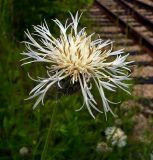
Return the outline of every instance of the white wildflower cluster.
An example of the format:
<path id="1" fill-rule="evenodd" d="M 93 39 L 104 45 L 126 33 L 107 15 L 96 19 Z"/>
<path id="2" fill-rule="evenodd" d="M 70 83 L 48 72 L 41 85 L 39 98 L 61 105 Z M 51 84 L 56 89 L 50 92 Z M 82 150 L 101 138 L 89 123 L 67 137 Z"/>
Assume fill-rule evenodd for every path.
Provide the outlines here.
<path id="1" fill-rule="evenodd" d="M 35 32 L 30 35 L 29 31 L 25 32 L 25 33 L 29 40 L 25 42 L 26 48 L 26 52 L 20 53 L 26 56 L 23 60 L 23 65 L 35 62 L 39 62 L 47 64 L 46 70 L 47 76 L 42 78 L 43 77 L 38 77 L 38 79 L 34 79 L 39 84 L 31 90 L 29 99 L 36 97 L 38 97 L 36 102 L 33 108 L 35 108 L 41 101 L 43 105 L 43 101 L 46 93 L 53 85 L 57 84 L 61 89 L 61 85 L 62 80 L 69 78 L 71 85 L 78 83 L 82 92 L 83 97 L 84 101 L 83 106 L 79 110 L 86 106 L 89 112 L 94 119 L 95 117 L 92 110 L 93 109 L 101 113 L 105 113 L 109 111 L 113 113 L 109 106 L 110 101 L 105 97 L 104 88 L 114 93 L 118 87 L 127 92 L 128 86 L 124 81 L 129 79 L 129 74 L 128 76 L 130 70 L 127 66 L 132 62 L 126 62 L 128 54 L 124 55 L 123 49 L 115 51 L 113 51 L 113 43 L 109 40 L 105 41 L 101 39 L 92 40 L 93 34 L 87 35 L 85 28 L 78 30 L 78 24 L 81 16 L 78 16 L 78 11 L 74 17 L 70 12 L 71 18 L 70 24 L 67 20 L 64 25 L 57 19 L 53 20 L 60 30 L 60 35 L 57 39 L 52 35 L 45 21 L 42 25 L 33 26 Z M 92 93 L 92 83 L 95 83 L 100 95 L 102 102 L 103 110 L 97 107 L 97 103 Z M 109 45 L 111 47 L 108 49 Z"/>
<path id="2" fill-rule="evenodd" d="M 111 127 L 108 127 L 105 131 L 107 141 L 109 141 L 112 145 L 113 146 L 117 146 L 121 148 L 125 146 L 126 146 L 127 135 L 125 135 L 125 133 L 120 128 L 116 128 L 115 126 Z"/>

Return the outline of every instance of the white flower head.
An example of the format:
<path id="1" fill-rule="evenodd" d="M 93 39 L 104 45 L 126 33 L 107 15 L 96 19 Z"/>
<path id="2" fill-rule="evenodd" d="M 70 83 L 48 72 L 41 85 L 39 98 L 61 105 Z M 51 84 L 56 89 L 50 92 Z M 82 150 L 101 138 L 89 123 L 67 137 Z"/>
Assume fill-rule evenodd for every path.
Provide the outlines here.
<path id="1" fill-rule="evenodd" d="M 121 148 L 125 146 L 126 144 L 127 137 L 123 131 L 119 128 L 116 128 L 114 125 L 113 127 L 109 127 L 105 130 L 106 138 L 107 140 L 111 142 L 112 146 L 116 146 L 115 145 Z"/>
<path id="2" fill-rule="evenodd" d="M 151 153 L 150 154 L 150 160 L 153 160 L 153 152 Z"/>
<path id="3" fill-rule="evenodd" d="M 89 112 L 94 119 L 95 117 L 91 109 L 94 109 L 101 113 L 105 113 L 109 111 L 113 113 L 109 106 L 110 101 L 105 97 L 104 89 L 115 92 L 118 87 L 122 89 L 127 92 L 128 84 L 124 83 L 124 80 L 128 80 L 129 78 L 128 72 L 130 71 L 128 65 L 132 62 L 125 62 L 128 55 L 123 55 L 123 50 L 112 51 L 113 45 L 110 40 L 105 41 L 100 38 L 96 40 L 92 40 L 93 34 L 87 35 L 85 28 L 78 30 L 78 24 L 81 16 L 79 16 L 78 11 L 74 17 L 70 12 L 71 18 L 71 22 L 66 21 L 64 26 L 58 19 L 53 20 L 60 30 L 60 35 L 57 39 L 52 35 L 45 21 L 42 25 L 33 26 L 35 31 L 34 34 L 30 34 L 29 31 L 25 32 L 25 33 L 29 40 L 25 42 L 26 47 L 28 51 L 21 53 L 27 57 L 22 60 L 25 61 L 22 65 L 37 62 L 42 62 L 47 64 L 47 73 L 48 77 L 42 78 L 38 77 L 37 81 L 39 84 L 31 90 L 29 99 L 36 97 L 38 98 L 33 108 L 35 108 L 42 100 L 42 105 L 46 93 L 49 89 L 51 87 L 57 83 L 60 88 L 62 80 L 69 78 L 71 85 L 79 84 L 81 89 L 84 101 L 83 106 L 79 110 L 86 106 Z M 97 103 L 91 91 L 92 87 L 91 83 L 95 83 L 100 95 L 102 101 L 103 111 L 101 111 L 99 107 L 96 107 Z M 105 48 L 110 46 L 110 50 Z"/>

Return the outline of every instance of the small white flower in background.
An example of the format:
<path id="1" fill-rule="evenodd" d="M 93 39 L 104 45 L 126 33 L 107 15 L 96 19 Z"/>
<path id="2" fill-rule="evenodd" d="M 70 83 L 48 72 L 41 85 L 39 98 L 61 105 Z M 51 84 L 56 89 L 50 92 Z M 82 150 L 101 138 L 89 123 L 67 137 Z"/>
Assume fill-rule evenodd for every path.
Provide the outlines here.
<path id="1" fill-rule="evenodd" d="M 104 89 L 115 92 L 118 87 L 129 93 L 127 90 L 129 85 L 123 82 L 130 79 L 128 74 L 130 70 L 127 66 L 132 62 L 125 62 L 128 54 L 124 55 L 123 49 L 115 51 L 112 51 L 113 47 L 113 43 L 109 40 L 105 41 L 101 39 L 92 40 L 93 34 L 87 35 L 85 28 L 78 30 L 78 24 L 81 16 L 79 16 L 78 11 L 74 17 L 70 12 L 72 22 L 68 23 L 67 19 L 64 26 L 58 19 L 53 20 L 60 30 L 60 35 L 57 39 L 52 35 L 45 21 L 42 25 L 33 26 L 35 31 L 32 35 L 28 31 L 25 33 L 29 40 L 25 42 L 26 47 L 27 51 L 20 54 L 27 56 L 22 60 L 25 61 L 22 65 L 31 63 L 36 62 L 46 63 L 47 67 L 46 69 L 47 77 L 35 79 L 30 78 L 38 82 L 38 85 L 31 90 L 29 99 L 36 97 L 38 98 L 33 108 L 35 108 L 42 100 L 42 105 L 46 93 L 53 85 L 57 84 L 60 88 L 62 87 L 61 82 L 66 79 L 70 79 L 69 83 L 72 85 L 79 84 L 81 89 L 84 101 L 83 105 L 79 110 L 86 106 L 89 112 L 94 119 L 95 117 L 91 109 L 94 109 L 101 113 L 105 113 L 109 111 L 113 114 L 109 106 L 110 101 L 105 97 Z M 92 83 L 95 83 L 100 95 L 102 102 L 103 107 L 103 111 L 100 110 L 100 107 L 96 107 L 97 103 L 91 92 L 92 88 Z M 109 47 L 110 44 L 110 50 L 105 47 Z"/>
<path id="2" fill-rule="evenodd" d="M 150 155 L 150 160 L 153 160 L 153 151 Z"/>
<path id="3" fill-rule="evenodd" d="M 109 127 L 105 130 L 106 138 L 112 145 L 113 146 L 124 147 L 126 144 L 127 137 L 123 131 L 124 130 L 119 129 L 121 128 L 116 128 L 114 125 L 113 127 Z"/>
<path id="4" fill-rule="evenodd" d="M 19 152 L 21 156 L 27 156 L 29 153 L 29 149 L 27 147 L 24 147 L 20 148 Z"/>

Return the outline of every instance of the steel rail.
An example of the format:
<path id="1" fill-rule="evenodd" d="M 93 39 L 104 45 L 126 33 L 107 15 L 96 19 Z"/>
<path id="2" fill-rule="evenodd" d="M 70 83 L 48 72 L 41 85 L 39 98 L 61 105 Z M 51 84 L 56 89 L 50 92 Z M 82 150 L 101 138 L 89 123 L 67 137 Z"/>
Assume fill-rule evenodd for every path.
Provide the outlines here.
<path id="1" fill-rule="evenodd" d="M 142 7 L 144 7 L 152 11 L 153 11 L 153 5 L 148 4 L 144 2 L 137 0 L 125 0 L 123 1 L 128 1 L 132 3 L 136 4 Z"/>
<path id="2" fill-rule="evenodd" d="M 145 45 L 149 50 L 153 51 L 153 42 L 145 36 L 143 35 L 139 32 L 133 27 L 129 24 L 127 23 L 116 14 L 114 13 L 106 6 L 101 2 L 99 0 L 95 0 L 95 1 L 106 13 L 110 18 L 114 21 L 118 20 L 119 24 L 121 27 L 121 28 L 124 33 L 128 33 L 128 36 L 130 36 L 136 40 L 139 41 L 141 41 L 143 45 Z M 153 57 L 153 54 L 150 55 Z"/>
<path id="3" fill-rule="evenodd" d="M 115 1 L 120 3 L 131 11 L 137 19 L 145 25 L 150 26 L 148 27 L 153 28 L 153 22 L 148 19 L 143 15 L 137 11 L 127 3 L 126 2 L 125 0 L 115 0 Z M 152 6 L 152 10 L 153 12 L 153 8 Z M 130 0 L 126 0 L 128 1 Z"/>

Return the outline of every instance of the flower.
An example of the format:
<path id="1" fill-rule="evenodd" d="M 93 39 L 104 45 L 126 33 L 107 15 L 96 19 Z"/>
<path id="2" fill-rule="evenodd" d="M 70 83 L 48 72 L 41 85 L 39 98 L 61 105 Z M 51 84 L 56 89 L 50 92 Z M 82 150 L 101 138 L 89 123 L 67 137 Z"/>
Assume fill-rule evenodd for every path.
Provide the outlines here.
<path id="1" fill-rule="evenodd" d="M 153 151 L 150 155 L 150 160 L 153 160 Z"/>
<path id="2" fill-rule="evenodd" d="M 27 147 L 23 146 L 24 147 L 20 148 L 19 152 L 21 156 L 28 156 L 29 152 L 29 149 Z"/>
<path id="3" fill-rule="evenodd" d="M 112 151 L 112 148 L 108 146 L 108 144 L 104 142 L 99 142 L 101 143 L 98 143 L 96 148 L 97 152 L 102 153 L 108 153 Z"/>
<path id="4" fill-rule="evenodd" d="M 119 128 L 116 128 L 114 125 L 113 127 L 109 127 L 105 130 L 106 138 L 107 140 L 111 142 L 112 146 L 118 145 L 116 146 L 120 147 L 124 147 L 126 144 L 127 137 L 123 131 Z"/>
<path id="5" fill-rule="evenodd" d="M 71 85 L 79 84 L 83 97 L 84 101 L 83 106 L 79 109 L 77 111 L 81 110 L 85 105 L 93 118 L 95 118 L 92 108 L 101 113 L 105 113 L 109 111 L 113 114 L 112 110 L 109 106 L 110 101 L 105 97 L 104 89 L 115 92 L 118 87 L 129 93 L 127 90 L 129 85 L 123 82 L 129 79 L 129 74 L 128 76 L 130 70 L 127 66 L 132 62 L 125 62 L 128 55 L 123 55 L 123 49 L 115 51 L 112 51 L 113 47 L 113 42 L 109 40 L 105 41 L 100 38 L 96 40 L 92 40 L 93 34 L 87 35 L 85 28 L 78 30 L 78 24 L 81 17 L 78 13 L 74 16 L 70 13 L 71 17 L 71 21 L 69 24 L 67 19 L 64 26 L 58 19 L 53 20 L 60 30 L 60 34 L 59 38 L 55 38 L 51 33 L 45 20 L 41 25 L 33 26 L 35 31 L 32 35 L 28 30 L 25 33 L 29 40 L 24 42 L 26 46 L 27 51 L 20 54 L 27 56 L 22 60 L 25 61 L 22 65 L 37 62 L 42 62 L 47 64 L 47 77 L 43 78 L 38 77 L 38 79 L 36 80 L 30 77 L 32 79 L 38 82 L 39 84 L 31 90 L 29 99 L 36 97 L 38 98 L 33 108 L 35 108 L 42 100 L 42 105 L 46 93 L 49 89 L 51 87 L 56 84 L 62 89 L 61 82 L 69 77 Z M 103 111 L 96 107 L 97 103 L 91 92 L 92 87 L 92 83 L 95 83 L 100 95 L 102 101 L 103 107 Z M 111 46 L 108 50 L 105 48 Z"/>

